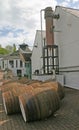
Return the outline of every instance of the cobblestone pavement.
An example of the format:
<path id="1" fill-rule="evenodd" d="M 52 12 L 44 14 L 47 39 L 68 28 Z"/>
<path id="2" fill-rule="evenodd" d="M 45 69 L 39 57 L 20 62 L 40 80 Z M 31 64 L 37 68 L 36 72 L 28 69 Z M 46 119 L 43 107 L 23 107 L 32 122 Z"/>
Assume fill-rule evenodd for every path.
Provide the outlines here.
<path id="1" fill-rule="evenodd" d="M 21 114 L 17 114 L 9 116 L 6 115 L 3 107 L 1 93 L 0 94 L 0 130 L 79 130 L 79 91 L 77 90 L 66 88 L 65 89 L 65 97 L 61 102 L 61 106 L 59 110 L 54 114 L 55 115 L 50 117 L 50 118 L 40 121 L 38 121 L 27 123 L 25 123 L 23 119 Z"/>

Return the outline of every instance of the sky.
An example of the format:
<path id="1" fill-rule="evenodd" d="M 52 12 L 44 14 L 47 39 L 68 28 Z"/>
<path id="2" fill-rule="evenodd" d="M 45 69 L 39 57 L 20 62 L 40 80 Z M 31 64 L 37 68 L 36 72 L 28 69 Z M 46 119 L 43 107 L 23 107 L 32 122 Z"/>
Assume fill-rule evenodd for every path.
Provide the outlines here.
<path id="1" fill-rule="evenodd" d="M 58 5 L 79 9 L 79 0 L 0 0 L 0 44 L 2 47 L 6 47 L 7 45 L 11 45 L 15 44 L 18 47 L 19 44 L 25 43 L 29 45 L 31 47 L 33 46 L 36 32 L 36 30 L 40 30 L 41 29 L 40 14 L 41 9 L 45 9 L 46 7 L 51 6 L 53 10 L 54 8 L 55 10 L 55 6 Z"/>

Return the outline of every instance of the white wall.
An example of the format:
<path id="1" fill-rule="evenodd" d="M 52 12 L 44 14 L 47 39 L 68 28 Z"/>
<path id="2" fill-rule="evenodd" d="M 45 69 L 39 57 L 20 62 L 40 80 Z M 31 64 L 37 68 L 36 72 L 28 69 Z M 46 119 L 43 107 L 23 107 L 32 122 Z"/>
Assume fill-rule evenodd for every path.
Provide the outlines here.
<path id="1" fill-rule="evenodd" d="M 59 63 L 60 67 L 78 66 L 79 66 L 79 62 L 78 58 L 79 52 L 79 18 L 71 14 L 64 10 L 60 7 L 59 7 L 55 10 L 57 11 L 55 12 L 60 14 L 60 18 L 57 20 L 55 20 L 55 31 L 60 31 L 58 32 L 54 32 L 55 36 L 55 43 L 58 44 L 59 48 Z"/>
<path id="2" fill-rule="evenodd" d="M 56 81 L 55 80 L 59 82 L 64 86 L 64 76 L 62 75 L 34 75 L 33 74 L 32 79 L 34 79 L 42 81 L 50 80 L 51 79 L 52 81 Z"/>
<path id="3" fill-rule="evenodd" d="M 14 67 L 11 67 L 10 63 L 9 65 L 9 60 L 4 60 L 2 58 L 1 63 L 1 69 L 4 70 L 7 68 L 11 70 L 12 70 L 13 74 L 15 75 L 13 76 L 17 76 L 17 71 L 19 68 L 22 72 L 22 76 L 24 76 L 25 73 L 26 75 L 26 69 L 24 61 L 23 63 L 23 67 L 20 67 L 20 59 L 16 59 L 13 60 L 14 62 Z M 16 60 L 17 60 L 18 64 L 17 68 L 16 66 Z M 4 67 L 3 69 L 2 62 L 4 61 Z"/>
<path id="4" fill-rule="evenodd" d="M 14 59 L 14 68 L 11 68 L 11 69 L 15 75 L 16 77 L 17 75 L 17 70 L 21 70 L 22 71 L 22 75 L 23 77 L 25 73 L 26 75 L 26 69 L 24 61 L 23 63 L 22 61 L 23 65 L 24 66 L 20 67 L 20 59 L 16 59 Z M 17 68 L 16 66 L 16 60 L 17 60 L 18 64 Z"/>
<path id="5" fill-rule="evenodd" d="M 34 74 L 35 70 L 39 70 L 41 73 L 41 71 L 43 64 L 42 59 L 43 61 L 42 56 L 42 47 L 41 36 L 41 32 L 42 31 L 38 30 L 37 29 L 34 43 L 34 46 L 33 48 L 31 60 L 32 60 L 32 74 Z M 42 33 L 43 38 L 45 38 L 45 32 Z M 35 46 L 36 44 L 37 46 L 36 48 Z"/>
<path id="6" fill-rule="evenodd" d="M 58 44 L 59 48 L 59 65 L 61 73 L 64 74 L 65 78 L 65 85 L 68 86 L 72 87 L 77 88 L 79 89 L 79 62 L 78 58 L 79 54 L 79 17 L 76 16 L 63 9 L 61 8 L 63 7 L 57 7 L 56 10 L 56 14 L 58 13 L 60 14 L 60 18 L 59 19 L 54 21 L 55 28 L 54 32 L 55 38 L 55 44 Z"/>

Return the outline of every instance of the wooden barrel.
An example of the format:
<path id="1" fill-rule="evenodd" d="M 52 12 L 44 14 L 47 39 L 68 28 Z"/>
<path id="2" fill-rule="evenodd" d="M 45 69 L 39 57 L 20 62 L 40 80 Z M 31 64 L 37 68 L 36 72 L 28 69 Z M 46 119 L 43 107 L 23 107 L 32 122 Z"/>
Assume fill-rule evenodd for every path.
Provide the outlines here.
<path id="1" fill-rule="evenodd" d="M 19 80 L 15 79 L 4 79 L 6 80 L 3 79 L 2 83 L 3 81 L 3 85 L 10 83 L 17 82 Z"/>
<path id="2" fill-rule="evenodd" d="M 30 94 L 28 93 L 32 94 L 33 88 L 32 86 L 27 86 L 29 87 L 16 87 L 9 91 L 7 91 L 3 93 L 2 94 L 3 101 L 4 107 L 6 114 L 9 114 L 7 115 L 16 113 L 20 112 L 20 109 L 18 96 L 26 92 L 26 93 Z"/>
<path id="3" fill-rule="evenodd" d="M 62 83 L 56 82 L 57 86 L 58 87 L 54 88 L 58 93 L 58 94 L 61 100 L 62 99 L 63 99 L 65 95 L 64 87 L 60 84 Z M 52 81 L 51 84 L 52 86 Z"/>
<path id="4" fill-rule="evenodd" d="M 31 93 L 32 94 L 34 90 L 35 89 L 31 86 L 28 86 L 24 87 L 17 87 L 12 89 L 12 93 L 17 96 L 18 96 L 25 93 Z"/>
<path id="5" fill-rule="evenodd" d="M 15 82 L 12 83 L 9 83 L 1 86 L 1 92 L 5 92 L 9 90 L 11 90 L 16 87 L 23 87 L 28 85 L 26 85 Z"/>
<path id="6" fill-rule="evenodd" d="M 8 91 L 2 94 L 3 99 L 3 103 L 6 114 L 10 115 L 11 114 L 15 113 L 20 112 L 19 102 L 18 101 L 18 97 L 13 95 L 14 94 L 10 91 Z"/>
<path id="7" fill-rule="evenodd" d="M 55 111 L 59 109 L 60 103 L 59 97 L 56 91 L 51 91 L 51 89 L 47 90 L 45 92 L 45 90 L 36 94 L 29 96 L 27 94 L 19 96 L 19 98 L 20 106 L 23 118 L 25 122 L 37 120 L 40 120 L 48 117 L 54 113 Z"/>
<path id="8" fill-rule="evenodd" d="M 34 83 L 43 82 L 41 81 L 35 80 L 31 80 L 25 84 L 30 85 Z"/>
<path id="9" fill-rule="evenodd" d="M 26 122 L 28 118 L 29 117 L 28 112 L 26 105 L 26 102 L 29 101 L 27 100 L 31 98 L 32 94 L 24 93 L 24 94 L 19 96 L 19 101 L 20 107 L 24 121 Z"/>
<path id="10" fill-rule="evenodd" d="M 18 85 L 15 83 L 10 84 L 8 87 L 3 87 L 7 89 L 3 89 L 6 90 L 2 92 L 4 92 L 7 91 L 7 93 L 3 94 L 2 94 L 4 105 L 5 110 L 11 108 L 8 106 L 11 105 L 10 106 L 14 107 L 15 110 L 16 111 L 12 110 L 12 112 L 10 109 L 10 113 L 9 111 L 8 113 L 9 109 L 6 113 L 6 114 L 10 114 L 14 113 L 19 112 L 19 109 L 15 109 L 17 108 L 13 106 L 15 105 L 13 104 L 18 104 L 18 108 L 20 108 L 19 103 L 18 96 L 19 96 L 25 93 L 31 95 L 29 96 L 33 96 L 44 91 L 47 91 L 51 89 L 52 91 L 56 91 L 59 95 L 61 99 L 62 95 L 62 91 L 60 91 L 61 89 L 61 84 L 59 84 L 56 82 L 48 82 L 50 83 L 46 83 L 38 85 L 39 84 L 33 83 L 37 85 L 35 86 L 36 85 L 32 86 L 28 85 L 28 86 L 25 84 L 26 85 L 22 84 L 18 84 Z M 35 99 L 36 104 L 37 104 L 37 100 Z M 39 107 L 37 107 L 38 109 L 39 111 Z M 8 99 L 10 100 L 5 100 Z M 5 105 L 8 104 L 9 104 L 9 105 Z M 39 118 L 39 113 L 38 116 Z M 9 93 L 8 91 L 9 90 Z"/>
<path id="11" fill-rule="evenodd" d="M 48 82 L 41 84 L 40 88 L 41 87 L 49 88 L 47 87 L 51 88 L 57 92 L 61 100 L 62 98 L 63 100 L 65 93 L 64 92 L 64 88 L 59 82 L 53 81 L 48 81 Z"/>
<path id="12" fill-rule="evenodd" d="M 60 99 L 63 99 L 65 95 L 64 87 L 61 85 L 62 84 L 58 82 L 58 92 Z"/>
<path id="13" fill-rule="evenodd" d="M 41 84 L 41 82 L 37 82 L 30 84 L 33 88 L 38 88 Z"/>
<path id="14" fill-rule="evenodd" d="M 29 117 L 29 115 L 25 113 L 27 113 L 27 111 L 26 104 L 27 100 L 35 95 L 44 91 L 47 90 L 47 88 L 35 87 L 32 92 L 31 90 L 31 93 L 24 93 L 22 96 L 22 93 L 19 97 L 20 106 L 22 114 L 23 117 L 25 122 L 26 122 Z M 36 102 L 38 102 L 35 97 L 34 101 L 36 105 L 38 117 L 40 120 L 40 115 L 38 103 Z M 48 90 L 49 89 L 50 89 L 49 87 Z"/>
<path id="15" fill-rule="evenodd" d="M 18 82 L 21 83 L 26 84 L 24 83 L 31 81 L 29 79 L 25 77 L 21 77 L 22 78 L 18 79 Z"/>
<path id="16" fill-rule="evenodd" d="M 4 80 L 3 81 L 3 85 L 7 84 L 13 81 L 10 79 L 6 79 Z"/>

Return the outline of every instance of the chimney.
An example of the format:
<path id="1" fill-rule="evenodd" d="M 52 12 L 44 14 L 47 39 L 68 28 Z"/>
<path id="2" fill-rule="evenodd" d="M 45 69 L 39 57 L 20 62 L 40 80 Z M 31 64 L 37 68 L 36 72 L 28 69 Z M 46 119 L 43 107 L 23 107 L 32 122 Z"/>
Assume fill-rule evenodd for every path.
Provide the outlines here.
<path id="1" fill-rule="evenodd" d="M 46 30 L 46 41 L 47 45 L 53 45 L 54 43 L 54 39 L 53 26 L 53 11 L 51 7 L 47 7 L 46 9 L 45 7 L 45 16 Z"/>

